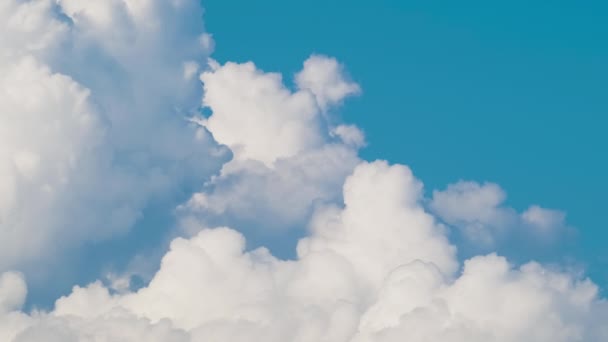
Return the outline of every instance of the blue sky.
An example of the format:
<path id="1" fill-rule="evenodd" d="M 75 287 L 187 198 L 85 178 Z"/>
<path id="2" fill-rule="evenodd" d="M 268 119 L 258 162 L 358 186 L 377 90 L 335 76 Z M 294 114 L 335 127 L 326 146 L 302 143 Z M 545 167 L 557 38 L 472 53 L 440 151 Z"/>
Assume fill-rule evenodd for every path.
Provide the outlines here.
<path id="1" fill-rule="evenodd" d="M 290 2 L 267 0 L 253 2 L 208 0 L 205 4 L 207 29 L 212 33 L 217 43 L 213 57 L 219 60 L 254 61 L 262 70 L 283 72 L 287 77 L 299 69 L 301 60 L 313 52 L 335 56 L 347 66 L 352 76 L 363 87 L 363 95 L 348 102 L 342 111 L 345 119 L 363 128 L 370 144 L 361 153 L 367 159 L 382 158 L 409 165 L 431 190 L 461 179 L 497 182 L 507 191 L 509 204 L 521 210 L 531 202 L 566 211 L 569 222 L 581 231 L 576 253 L 597 281 L 608 286 L 608 231 L 603 215 L 608 187 L 608 156 L 606 152 L 608 119 L 608 47 L 606 43 L 608 6 L 600 1 L 520 1 L 498 2 L 472 1 L 461 2 L 435 1 L 310 1 L 296 5 Z"/>

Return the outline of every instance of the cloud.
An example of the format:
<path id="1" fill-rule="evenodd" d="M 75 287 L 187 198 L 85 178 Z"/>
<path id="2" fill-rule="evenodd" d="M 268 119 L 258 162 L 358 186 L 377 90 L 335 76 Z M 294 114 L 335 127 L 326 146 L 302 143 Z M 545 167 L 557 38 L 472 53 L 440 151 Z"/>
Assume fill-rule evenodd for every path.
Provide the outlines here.
<path id="1" fill-rule="evenodd" d="M 21 274 L 13 272 L 7 272 L 0 275 L 0 313 L 4 313 L 21 309 L 27 294 L 27 290 L 25 280 Z"/>
<path id="2" fill-rule="evenodd" d="M 336 59 L 316 54 L 307 59 L 289 87 L 280 74 L 261 71 L 252 62 L 219 64 L 208 58 L 214 44 L 199 22 L 203 11 L 197 0 L 133 0 L 10 0 L 0 3 L 0 277 L 0 340 L 18 342 L 51 341 L 155 341 L 159 342 L 240 341 L 390 342 L 395 341 L 608 341 L 608 304 L 591 280 L 536 262 L 514 262 L 494 252 L 515 241 L 546 242 L 568 230 L 564 213 L 534 205 L 521 212 L 505 205 L 506 193 L 493 183 L 457 182 L 425 199 L 423 184 L 406 165 L 362 161 L 357 154 L 366 141 L 360 128 L 342 121 L 337 111 L 344 100 L 362 91 Z M 151 208 L 162 208 L 160 215 L 177 215 L 176 235 L 148 283 L 134 286 L 130 272 L 109 275 L 86 286 L 76 285 L 49 310 L 23 309 L 28 293 L 26 280 L 45 270 L 61 281 L 62 270 L 47 270 L 47 260 L 60 257 L 77 247 L 126 235 Z M 244 232 L 294 230 L 306 235 L 299 239 L 292 258 L 279 258 L 266 247 L 250 248 Z M 480 248 L 462 261 L 462 249 L 472 245 Z M 199 114 L 201 104 L 211 112 L 206 118 Z M 65 260 L 62 268 L 69 269 L 73 260 Z"/>
<path id="3" fill-rule="evenodd" d="M 217 141 L 230 147 L 234 154 L 235 160 L 256 160 L 270 167 L 277 159 L 291 157 L 303 151 L 314 148 L 322 144 L 321 118 L 314 97 L 308 92 L 292 92 L 283 85 L 281 75 L 276 73 L 265 73 L 257 69 L 253 63 L 237 64 L 229 63 L 202 74 L 201 79 L 204 85 L 203 104 L 214 112 L 204 123 Z"/>
<path id="4" fill-rule="evenodd" d="M 345 72 L 344 68 L 336 59 L 321 55 L 313 55 L 305 61 L 303 70 L 296 74 L 296 83 L 299 89 L 310 91 L 314 96 L 318 105 L 321 109 L 326 110 L 330 107 L 339 103 L 348 96 L 359 94 L 361 90 L 359 85 L 349 79 Z"/>
<path id="5" fill-rule="evenodd" d="M 513 239 L 537 243 L 537 248 L 543 244 L 551 244 L 567 237 L 571 237 L 573 232 L 565 222 L 565 214 L 560 211 L 543 208 L 537 205 L 533 205 L 521 213 L 505 205 L 506 197 L 505 191 L 498 184 L 461 181 L 450 185 L 443 191 L 434 191 L 429 205 L 432 211 L 445 222 L 456 228 L 462 237 L 479 250 L 492 250 L 512 243 Z"/>
<path id="6" fill-rule="evenodd" d="M 492 254 L 468 259 L 460 272 L 454 248 L 448 241 L 444 230 L 424 208 L 421 184 L 406 166 L 363 162 L 345 182 L 343 207 L 326 206 L 311 223 L 311 235 L 299 242 L 297 260 L 279 260 L 264 248 L 246 251 L 244 236 L 229 228 L 206 229 L 189 239 L 177 238 L 163 259 L 160 268 L 149 285 L 135 292 L 115 294 L 98 282 L 85 287 L 75 287 L 71 294 L 58 300 L 53 312 L 28 315 L 14 311 L 4 316 L 0 321 L 11 322 L 0 334 L 21 342 L 35 341 L 41 337 L 80 341 L 145 340 L 160 341 L 354 341 L 401 341 L 405 336 L 411 341 L 603 341 L 608 337 L 603 318 L 608 317 L 608 304 L 598 298 L 596 286 L 588 280 L 582 280 L 568 274 L 549 270 L 536 263 L 513 267 L 505 258 Z"/>
<path id="7" fill-rule="evenodd" d="M 355 341 L 399 341 L 405 336 L 414 341 L 600 341 L 606 338 L 606 330 L 596 321 L 596 315 L 606 316 L 606 303 L 597 299 L 597 288 L 588 281 L 577 281 L 565 274 L 551 272 L 534 263 L 530 263 L 516 269 L 509 265 L 504 258 L 493 255 L 475 257 L 465 262 L 462 275 L 451 283 L 443 283 L 433 267 L 426 264 L 408 265 L 394 272 L 379 293 L 379 300 L 364 319 L 370 326 Z"/>
<path id="8" fill-rule="evenodd" d="M 346 80 L 346 75 L 335 59 L 316 55 L 309 58 L 304 64 L 303 70 L 296 75 L 296 82 L 301 89 L 292 91 L 284 83 L 280 74 L 262 72 L 253 63 L 216 65 L 213 69 L 203 73 L 201 77 L 205 90 L 203 104 L 211 110 L 211 116 L 197 120 L 210 131 L 219 143 L 228 145 L 235 157 L 222 168 L 221 173 L 215 177 L 181 209 L 211 224 L 226 224 L 242 226 L 254 226 L 269 230 L 284 230 L 298 226 L 303 226 L 315 207 L 321 204 L 340 201 L 340 189 L 346 177 L 358 162 L 357 151 L 364 142 L 364 134 L 354 125 L 334 124 L 339 118 L 325 116 L 323 111 L 330 105 L 335 106 L 346 97 L 354 94 L 358 86 Z M 333 100 L 321 104 L 319 98 L 328 96 Z"/>
<path id="9" fill-rule="evenodd" d="M 218 146 L 204 129 L 185 120 L 199 107 L 201 90 L 197 80 L 183 76 L 193 72 L 196 62 L 204 61 L 212 48 L 200 22 L 201 8 L 196 2 L 170 1 L 59 1 L 39 0 L 23 1 L 9 0 L 0 5 L 1 32 L 0 47 L 0 176 L 0 270 L 18 266 L 31 265 L 41 258 L 54 257 L 86 242 L 104 240 L 125 234 L 142 215 L 149 204 L 155 201 L 175 201 L 176 194 L 193 184 L 200 184 L 228 158 L 227 150 Z"/>

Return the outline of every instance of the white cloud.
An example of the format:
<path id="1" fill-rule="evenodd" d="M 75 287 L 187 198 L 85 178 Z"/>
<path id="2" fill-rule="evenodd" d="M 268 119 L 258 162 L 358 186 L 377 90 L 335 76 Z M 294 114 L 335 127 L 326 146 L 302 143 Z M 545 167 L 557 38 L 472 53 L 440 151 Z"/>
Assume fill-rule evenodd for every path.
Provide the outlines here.
<path id="1" fill-rule="evenodd" d="M 460 182 L 449 185 L 444 191 L 434 191 L 429 207 L 445 222 L 461 230 L 465 238 L 483 249 L 493 248 L 512 237 L 530 237 L 539 242 L 548 242 L 568 233 L 568 228 L 565 222 L 565 214 L 559 211 L 543 208 L 537 205 L 533 205 L 521 213 L 505 205 L 506 193 L 497 184 L 489 183 L 481 184 L 474 182 Z"/>
<path id="2" fill-rule="evenodd" d="M 211 224 L 241 223 L 246 226 L 252 225 L 267 230 L 284 230 L 292 228 L 296 225 L 304 225 L 315 207 L 324 203 L 340 201 L 340 189 L 344 180 L 358 161 L 356 151 L 339 144 L 330 144 L 321 148 L 306 152 L 294 157 L 277 161 L 272 169 L 253 162 L 239 164 L 239 169 L 234 168 L 214 179 L 200 192 L 194 195 L 181 209 L 180 214 L 187 217 L 194 216 Z"/>
<path id="3" fill-rule="evenodd" d="M 317 103 L 323 110 L 327 110 L 331 106 L 335 105 L 339 103 L 348 96 L 357 94 L 361 92 L 359 85 L 352 81 L 345 75 L 344 68 L 336 59 L 321 55 L 314 55 L 305 61 L 303 70 L 296 75 L 296 83 L 299 89 L 309 91 L 314 95 Z"/>
<path id="4" fill-rule="evenodd" d="M 250 62 L 243 64 L 228 63 L 214 70 L 203 73 L 201 77 L 205 92 L 203 100 L 204 105 L 212 109 L 213 113 L 204 124 L 219 143 L 229 146 L 233 152 L 236 160 L 257 160 L 270 167 L 277 159 L 291 157 L 305 150 L 319 146 L 324 140 L 320 129 L 321 121 L 313 96 L 306 92 L 293 93 L 283 85 L 281 75 L 274 73 L 264 73 L 256 68 L 254 64 Z"/>
<path id="5" fill-rule="evenodd" d="M 434 193 L 430 202 L 423 197 L 423 185 L 405 165 L 360 161 L 356 152 L 366 143 L 361 129 L 338 121 L 332 110 L 360 90 L 334 58 L 313 55 L 295 76 L 295 90 L 284 84 L 281 74 L 263 72 L 250 63 L 204 64 L 214 43 L 201 27 L 199 1 L 167 0 L 10 0 L 0 3 L 0 340 L 16 342 L 59 341 L 97 342 L 130 341 L 183 342 L 214 341 L 382 342 L 403 341 L 592 341 L 608 341 L 608 305 L 591 281 L 532 262 L 517 266 L 495 253 L 473 257 L 460 264 L 448 229 L 439 220 L 459 229 L 466 238 L 493 251 L 504 238 L 518 233 L 532 240 L 550 238 L 566 228 L 564 213 L 533 205 L 521 213 L 505 205 L 506 193 L 497 185 L 460 182 Z M 2 271 L 53 257 L 84 242 L 108 239 L 128 231 L 150 203 L 167 201 L 173 210 L 177 193 L 200 189 L 176 212 L 192 236 L 175 238 L 150 283 L 135 291 L 126 275 L 108 275 L 109 286 L 97 281 L 58 299 L 52 311 L 23 311 L 27 289 L 23 273 Z M 307 225 L 309 234 L 298 242 L 294 260 L 279 260 L 267 248 L 247 249 L 245 236 L 223 224 L 285 229 Z M 212 111 L 209 118 L 192 117 L 201 103 Z M 202 71 L 204 94 L 195 75 Z M 234 155 L 228 163 L 228 148 Z"/>
<path id="6" fill-rule="evenodd" d="M 0 314 L 21 309 L 27 294 L 27 290 L 25 280 L 21 274 L 13 272 L 7 272 L 0 275 Z"/>
<path id="7" fill-rule="evenodd" d="M 40 54 L 46 52 L 50 48 L 67 32 L 68 28 L 66 24 L 58 20 L 52 15 L 53 9 L 53 2 L 49 0 L 45 1 L 25 1 L 7 0 L 0 4 L 0 26 L 2 34 L 2 51 L 0 54 L 0 59 L 3 64 L 23 57 L 29 54 Z"/>
<path id="8" fill-rule="evenodd" d="M 357 272 L 363 272 L 365 280 L 372 280 L 374 285 L 380 283 L 391 270 L 401 264 L 420 259 L 434 263 L 445 274 L 450 275 L 457 270 L 454 258 L 455 249 L 449 244 L 443 233 L 443 228 L 435 223 L 434 218 L 423 210 L 419 202 L 422 198 L 422 184 L 415 178 L 407 167 L 399 165 L 390 166 L 385 162 L 375 162 L 370 164 L 366 163 L 358 166 L 351 177 L 344 183 L 344 202 L 346 206 L 344 211 L 331 206 L 324 210 L 320 210 L 312 224 L 313 237 L 300 242 L 297 252 L 300 256 L 326 249 L 345 256 L 352 261 Z"/>
<path id="9" fill-rule="evenodd" d="M 423 208 L 420 183 L 405 166 L 376 162 L 360 164 L 344 185 L 344 208 L 326 206 L 311 224 L 311 235 L 299 242 L 297 260 L 287 261 L 275 258 L 264 248 L 246 252 L 244 236 L 228 228 L 204 230 L 190 239 L 177 238 L 163 259 L 160 269 L 148 286 L 136 292 L 115 295 L 98 282 L 83 288 L 75 287 L 71 294 L 58 300 L 54 312 L 28 315 L 17 312 L 6 314 L 0 327 L 0 334 L 21 342 L 37 341 L 43 336 L 60 340 L 89 341 L 249 341 L 325 341 L 329 342 L 400 341 L 405 337 L 410 341 L 593 341 L 604 341 L 608 336 L 604 322 L 608 314 L 607 302 L 598 299 L 596 286 L 587 280 L 579 280 L 568 274 L 548 270 L 533 262 L 515 268 L 503 258 L 492 254 L 473 258 L 465 262 L 462 272 L 458 272 L 454 248 L 448 242 L 443 230 Z"/>
<path id="10" fill-rule="evenodd" d="M 356 147 L 362 147 L 366 144 L 364 134 L 357 126 L 353 125 L 339 125 L 332 130 L 331 134 L 340 138 L 345 144 Z"/>
<path id="11" fill-rule="evenodd" d="M 452 283 L 442 282 L 433 267 L 426 264 L 409 265 L 393 273 L 387 281 L 386 287 L 380 291 L 379 300 L 364 319 L 376 324 L 369 329 L 364 329 L 355 341 L 400 341 L 405 335 L 411 341 L 601 341 L 606 338 L 606 331 L 596 318 L 596 314 L 604 317 L 608 313 L 605 302 L 597 300 L 597 288 L 588 281 L 577 281 L 565 274 L 551 272 L 534 263 L 527 264 L 518 269 L 512 268 L 504 258 L 490 255 L 472 258 L 465 263 L 463 274 Z"/>
<path id="12" fill-rule="evenodd" d="M 228 146 L 234 154 L 234 159 L 223 167 L 221 174 L 213 179 L 182 208 L 212 224 L 234 224 L 238 222 L 268 229 L 288 229 L 298 225 L 303 225 L 315 206 L 340 200 L 340 189 L 345 178 L 358 162 L 357 150 L 364 142 L 363 133 L 354 126 L 348 125 L 331 126 L 313 97 L 323 95 L 304 90 L 291 91 L 284 83 L 280 74 L 261 72 L 251 62 L 243 64 L 228 63 L 222 66 L 216 63 L 212 70 L 203 73 L 201 77 L 205 90 L 203 102 L 212 112 L 210 118 L 197 120 L 207 127 L 217 141 Z M 327 57 L 313 56 L 304 63 L 304 69 L 298 75 L 308 74 L 320 67 L 325 68 L 330 67 L 331 74 L 327 78 L 315 79 L 315 86 L 332 89 L 347 82 L 342 69 L 335 60 Z M 334 105 L 354 92 L 344 91 L 337 93 L 331 91 Z M 350 89 L 357 86 L 348 82 Z"/>
<path id="13" fill-rule="evenodd" d="M 448 222 L 469 221 L 478 221 L 482 223 L 488 223 L 498 220 L 502 220 L 505 213 L 501 212 L 499 206 L 503 203 L 506 198 L 506 194 L 497 184 L 487 183 L 482 185 L 474 182 L 459 182 L 448 186 L 445 191 L 435 191 L 433 194 L 433 201 L 432 206 L 436 211 L 440 212 L 442 217 Z"/>
<path id="14" fill-rule="evenodd" d="M 531 205 L 526 211 L 521 214 L 521 218 L 531 226 L 537 229 L 542 230 L 550 234 L 553 233 L 555 228 L 563 227 L 565 224 L 565 214 L 560 211 L 543 208 L 537 205 Z"/>
<path id="15" fill-rule="evenodd" d="M 210 174 L 216 172 L 227 157 L 225 149 L 220 149 L 205 130 L 185 120 L 199 105 L 201 90 L 198 80 L 184 78 L 184 66 L 195 60 L 204 61 L 210 51 L 200 42 L 205 35 L 199 19 L 203 9 L 195 2 L 138 1 L 134 0 L 94 1 L 7 0 L 0 7 L 0 135 L 0 270 L 55 256 L 84 242 L 110 238 L 127 232 L 150 202 L 173 198 L 173 194 L 192 184 L 202 182 Z"/>

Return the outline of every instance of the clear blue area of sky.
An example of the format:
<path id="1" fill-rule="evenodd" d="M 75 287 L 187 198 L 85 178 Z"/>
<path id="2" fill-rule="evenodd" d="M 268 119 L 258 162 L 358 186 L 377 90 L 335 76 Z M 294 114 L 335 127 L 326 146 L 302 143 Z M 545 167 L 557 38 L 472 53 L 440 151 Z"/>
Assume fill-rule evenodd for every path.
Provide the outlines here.
<path id="1" fill-rule="evenodd" d="M 318 0 L 296 1 L 274 0 L 205 0 L 206 26 L 216 40 L 215 58 L 221 61 L 253 61 L 265 71 L 281 71 L 288 78 L 301 67 L 302 61 L 313 52 L 335 56 L 346 65 L 354 79 L 363 86 L 363 96 L 348 102 L 343 112 L 346 121 L 355 123 L 365 130 L 369 143 L 362 156 L 367 159 L 379 158 L 409 165 L 430 190 L 460 179 L 497 182 L 508 192 L 508 204 L 520 210 L 533 203 L 566 211 L 569 222 L 580 230 L 578 255 L 589 267 L 589 273 L 605 287 L 608 283 L 608 226 L 605 219 L 608 190 L 608 134 L 608 1 L 482 1 L 384 0 L 372 1 Z"/>

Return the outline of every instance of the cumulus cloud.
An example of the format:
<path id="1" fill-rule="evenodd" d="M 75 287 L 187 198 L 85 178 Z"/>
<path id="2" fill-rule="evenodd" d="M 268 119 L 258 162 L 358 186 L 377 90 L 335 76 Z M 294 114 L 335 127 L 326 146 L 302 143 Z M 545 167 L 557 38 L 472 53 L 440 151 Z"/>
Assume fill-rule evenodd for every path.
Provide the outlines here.
<path id="1" fill-rule="evenodd" d="M 311 234 L 299 242 L 297 260 L 280 260 L 263 247 L 247 252 L 242 234 L 228 228 L 206 229 L 190 239 L 175 239 L 150 284 L 136 292 L 115 294 L 98 282 L 85 287 L 75 287 L 71 294 L 58 300 L 53 312 L 27 315 L 16 311 L 5 313 L 0 335 L 22 342 L 35 341 L 45 335 L 45 340 L 104 341 L 120 340 L 189 341 L 401 341 L 406 338 L 410 341 L 602 341 L 608 338 L 608 331 L 603 323 L 608 314 L 608 303 L 598 298 L 596 286 L 588 280 L 582 280 L 568 274 L 548 270 L 535 262 L 514 268 L 506 259 L 492 254 L 468 259 L 460 272 L 454 248 L 448 241 L 445 230 L 423 207 L 421 184 L 406 166 L 375 162 L 360 164 L 344 184 L 344 206 L 325 206 L 311 224 Z"/>
<path id="2" fill-rule="evenodd" d="M 356 93 L 357 85 L 349 81 L 345 72 L 335 59 L 316 54 L 308 59 L 296 77 L 297 90 L 291 90 L 284 83 L 281 74 L 262 72 L 251 62 L 243 64 L 228 63 L 221 65 L 215 63 L 215 67 L 200 76 L 204 86 L 203 105 L 211 110 L 211 116 L 196 120 L 210 131 L 218 142 L 229 147 L 235 157 L 222 168 L 221 173 L 215 177 L 181 209 L 199 218 L 204 217 L 208 224 L 232 224 L 261 227 L 272 230 L 284 230 L 304 223 L 315 207 L 323 203 L 339 201 L 341 187 L 346 177 L 358 162 L 357 151 L 364 143 L 364 135 L 356 126 L 343 124 L 332 126 L 338 118 L 329 118 L 324 112 L 330 105 L 335 106 L 345 98 Z"/>
<path id="3" fill-rule="evenodd" d="M 234 159 L 238 161 L 249 160 L 258 161 L 269 167 L 278 159 L 291 157 L 324 144 L 328 138 L 327 124 L 320 111 L 330 105 L 335 106 L 347 97 L 357 93 L 360 86 L 348 80 L 345 72 L 335 59 L 326 56 L 314 55 L 305 61 L 302 71 L 296 75 L 296 83 L 299 89 L 295 91 L 290 90 L 283 82 L 282 75 L 277 73 L 266 73 L 260 70 L 251 62 L 240 64 L 229 62 L 223 65 L 213 62 L 214 67 L 200 76 L 204 86 L 203 105 L 212 111 L 212 116 L 202 121 L 219 143 L 229 146 L 234 154 Z M 362 141 L 361 133 L 354 127 L 346 126 L 339 129 L 349 140 Z"/>
<path id="4" fill-rule="evenodd" d="M 21 274 L 13 272 L 7 272 L 0 275 L 0 313 L 6 313 L 12 311 L 21 309 L 27 294 L 27 290 L 25 280 Z"/>
<path id="5" fill-rule="evenodd" d="M 565 222 L 565 214 L 560 211 L 543 208 L 535 204 L 522 212 L 518 212 L 514 209 L 505 205 L 506 195 L 505 191 L 497 184 L 460 181 L 450 185 L 443 191 L 435 190 L 429 204 L 432 211 L 448 224 L 456 227 L 464 238 L 479 248 L 494 250 L 502 244 L 527 236 L 539 244 L 554 242 L 558 239 L 570 236 L 571 231 Z"/>
<path id="6" fill-rule="evenodd" d="M 208 59 L 213 43 L 200 24 L 202 10 L 197 0 L 131 0 L 10 0 L 0 3 L 0 263 L 0 340 L 16 342 L 59 341 L 186 341 L 324 341 L 328 342 L 457 341 L 608 341 L 608 304 L 591 280 L 536 262 L 514 263 L 493 252 L 460 259 L 453 228 L 468 242 L 494 252 L 511 235 L 544 242 L 567 228 L 564 213 L 534 205 L 521 212 L 505 205 L 506 194 L 498 185 L 459 181 L 425 199 L 423 185 L 406 165 L 360 161 L 357 150 L 366 144 L 360 128 L 343 122 L 336 112 L 343 100 L 362 91 L 336 59 L 315 54 L 305 61 L 291 88 L 280 74 L 261 71 L 252 63 L 219 63 Z M 175 212 L 182 226 L 149 282 L 136 290 L 128 275 L 114 274 L 85 286 L 75 286 L 49 310 L 23 310 L 27 295 L 26 274 L 6 270 L 49 258 L 85 242 L 109 239 L 128 232 L 151 204 L 165 201 L 166 216 Z M 287 229 L 307 227 L 291 259 L 276 257 L 267 247 L 248 248 L 244 231 L 251 229 Z M 201 105 L 210 109 L 207 118 L 198 114 Z"/>
<path id="7" fill-rule="evenodd" d="M 316 147 L 322 143 L 322 137 L 320 127 L 321 123 L 314 97 L 306 91 L 293 93 L 282 84 L 282 75 L 275 73 L 265 73 L 257 69 L 253 63 L 238 64 L 230 62 L 202 74 L 201 79 L 204 85 L 204 105 L 212 109 L 213 113 L 204 123 L 217 141 L 230 147 L 234 154 L 236 160 L 256 160 L 270 167 L 279 158 L 291 157 L 304 150 Z"/>
<path id="8" fill-rule="evenodd" d="M 335 58 L 330 58 L 320 55 L 314 55 L 305 61 L 303 70 L 296 75 L 296 83 L 299 89 L 310 91 L 314 96 L 319 107 L 324 110 L 328 109 L 330 106 L 338 104 L 347 96 L 357 94 L 361 92 L 359 85 L 349 79 L 345 73 L 344 68 Z"/>
<path id="9" fill-rule="evenodd" d="M 7 0 L 0 5 L 0 51 L 0 216 L 0 269 L 31 263 L 41 257 L 49 257 L 86 241 L 104 240 L 127 232 L 140 217 L 150 202 L 170 198 L 187 185 L 201 182 L 210 174 L 216 172 L 229 153 L 217 145 L 205 130 L 185 120 L 199 105 L 201 90 L 197 80 L 183 76 L 194 71 L 194 61 L 203 61 L 210 52 L 209 40 L 200 23 L 201 8 L 196 2 L 169 1 L 93 1 Z"/>

